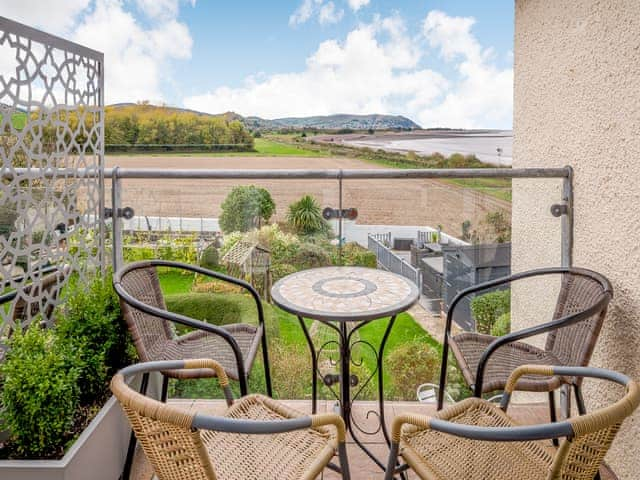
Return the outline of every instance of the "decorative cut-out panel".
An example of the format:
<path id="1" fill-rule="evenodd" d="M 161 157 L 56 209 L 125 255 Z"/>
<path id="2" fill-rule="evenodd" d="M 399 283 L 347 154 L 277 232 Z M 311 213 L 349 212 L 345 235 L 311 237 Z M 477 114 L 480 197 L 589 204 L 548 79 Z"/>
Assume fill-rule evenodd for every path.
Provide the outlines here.
<path id="1" fill-rule="evenodd" d="M 24 328 L 36 317 L 50 323 L 52 309 L 60 300 L 59 292 L 73 274 L 86 278 L 104 265 L 104 235 L 100 220 L 103 204 L 103 57 L 100 53 L 0 17 L 0 154 L 1 170 L 0 197 L 0 278 L 4 303 L 0 309 L 0 341 L 16 328 Z"/>

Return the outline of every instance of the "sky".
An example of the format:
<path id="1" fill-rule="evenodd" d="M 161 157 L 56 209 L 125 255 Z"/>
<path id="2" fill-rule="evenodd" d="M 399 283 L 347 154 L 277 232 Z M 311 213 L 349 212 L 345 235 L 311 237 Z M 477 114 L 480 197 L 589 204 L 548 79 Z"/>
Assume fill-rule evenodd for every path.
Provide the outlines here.
<path id="1" fill-rule="evenodd" d="M 405 115 L 424 127 L 511 128 L 513 96 L 513 0 L 164 0 L 0 0 L 0 14 L 101 51 L 105 54 L 105 96 L 107 104 L 145 100 L 212 113 L 229 111 L 268 118 L 344 113 Z"/>

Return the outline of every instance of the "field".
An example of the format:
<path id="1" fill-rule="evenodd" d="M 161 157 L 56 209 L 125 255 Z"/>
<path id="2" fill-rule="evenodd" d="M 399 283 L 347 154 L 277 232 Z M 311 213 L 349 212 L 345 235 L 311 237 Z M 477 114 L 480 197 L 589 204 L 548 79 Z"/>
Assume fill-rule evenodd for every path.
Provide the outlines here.
<path id="1" fill-rule="evenodd" d="M 271 156 L 286 157 L 290 156 L 303 157 L 323 157 L 328 155 L 321 152 L 316 151 L 297 145 L 280 141 L 278 139 L 254 138 L 254 151 L 234 152 L 225 151 L 221 152 L 155 152 L 151 153 L 147 152 L 134 153 L 128 152 L 118 152 L 108 153 L 109 156 L 120 157 L 176 157 L 180 158 L 185 157 L 210 157 L 214 158 L 227 157 L 267 157 Z"/>
<path id="2" fill-rule="evenodd" d="M 343 183 L 343 206 L 357 208 L 359 212 L 358 223 L 381 225 L 442 225 L 445 231 L 456 235 L 460 234 L 462 221 L 468 220 L 477 227 L 490 212 L 499 210 L 510 216 L 511 206 L 509 202 L 475 189 L 465 188 L 455 183 L 424 179 L 382 179 L 378 180 L 350 180 Z M 220 205 L 233 186 L 244 184 L 260 185 L 268 189 L 276 204 L 275 220 L 284 220 L 289 204 L 308 193 L 316 197 L 321 206 L 337 207 L 339 202 L 339 186 L 336 180 L 255 180 L 251 181 L 229 180 L 191 180 L 187 179 L 154 181 L 142 180 L 124 180 L 123 204 L 134 208 L 137 215 L 173 217 L 217 218 L 220 212 Z M 365 169 L 380 168 L 376 165 L 355 158 L 251 155 L 219 156 L 118 155 L 105 157 L 107 166 L 146 168 L 224 169 Z M 106 198 L 111 199 L 108 191 Z"/>

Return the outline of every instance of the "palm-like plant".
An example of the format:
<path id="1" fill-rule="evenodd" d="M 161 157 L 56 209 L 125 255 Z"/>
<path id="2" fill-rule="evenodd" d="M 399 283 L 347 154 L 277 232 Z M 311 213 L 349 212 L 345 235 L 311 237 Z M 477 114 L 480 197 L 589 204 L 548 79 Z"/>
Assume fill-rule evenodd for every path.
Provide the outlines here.
<path id="1" fill-rule="evenodd" d="M 329 231 L 329 225 L 323 218 L 320 206 L 314 197 L 310 195 L 305 195 L 299 200 L 289 205 L 289 209 L 287 215 L 287 221 L 291 227 L 300 233 L 305 235 L 319 233 L 325 233 Z"/>

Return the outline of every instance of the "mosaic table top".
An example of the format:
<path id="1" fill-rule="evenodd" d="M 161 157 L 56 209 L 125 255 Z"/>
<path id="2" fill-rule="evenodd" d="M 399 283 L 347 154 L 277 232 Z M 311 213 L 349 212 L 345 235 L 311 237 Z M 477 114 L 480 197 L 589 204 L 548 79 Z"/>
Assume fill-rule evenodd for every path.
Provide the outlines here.
<path id="1" fill-rule="evenodd" d="M 295 273 L 281 279 L 272 287 L 272 298 L 277 305 L 289 312 L 303 317 L 324 320 L 349 321 L 361 321 L 384 317 L 404 311 L 418 300 L 419 294 L 417 287 L 409 280 L 399 275 L 387 271 L 361 267 L 323 267 Z"/>

